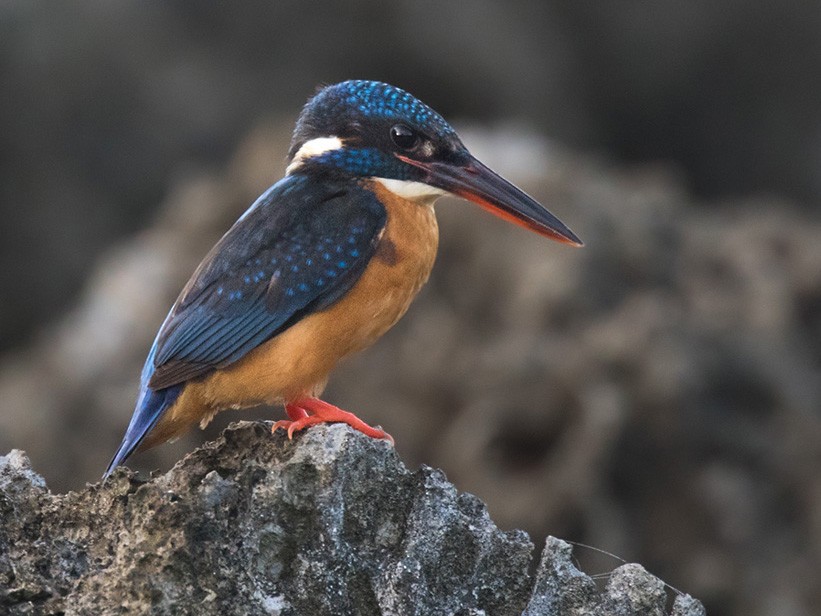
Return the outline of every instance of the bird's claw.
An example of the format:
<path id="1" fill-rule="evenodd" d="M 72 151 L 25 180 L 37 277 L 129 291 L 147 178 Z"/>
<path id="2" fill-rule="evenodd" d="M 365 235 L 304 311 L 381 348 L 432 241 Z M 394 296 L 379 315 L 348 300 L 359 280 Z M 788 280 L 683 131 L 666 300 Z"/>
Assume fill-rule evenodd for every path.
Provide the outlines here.
<path id="1" fill-rule="evenodd" d="M 279 420 L 272 425 L 272 433 L 281 428 L 286 430 L 289 440 L 293 438 L 293 434 L 310 426 L 322 423 L 344 423 L 370 437 L 385 440 L 394 445 L 393 437 L 378 427 L 373 427 L 367 424 L 353 414 L 316 398 L 305 398 L 286 405 L 286 411 L 291 420 Z"/>

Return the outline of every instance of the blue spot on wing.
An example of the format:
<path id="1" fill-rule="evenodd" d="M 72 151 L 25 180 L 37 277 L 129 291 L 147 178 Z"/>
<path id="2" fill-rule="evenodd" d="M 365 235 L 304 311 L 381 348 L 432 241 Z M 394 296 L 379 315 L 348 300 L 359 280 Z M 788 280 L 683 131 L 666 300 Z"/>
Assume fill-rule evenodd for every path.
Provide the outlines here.
<path id="1" fill-rule="evenodd" d="M 386 222 L 386 212 L 373 194 L 351 181 L 338 180 L 314 184 L 297 175 L 287 177 L 266 193 L 267 201 L 254 205 L 215 246 L 181 295 L 159 334 L 150 385 L 155 390 L 175 385 L 237 361 L 251 350 L 308 314 L 326 308 L 341 297 L 355 284 L 375 251 L 377 239 Z M 346 258 L 331 261 L 331 254 L 344 253 Z M 288 267 L 276 267 L 278 262 L 288 263 Z"/>

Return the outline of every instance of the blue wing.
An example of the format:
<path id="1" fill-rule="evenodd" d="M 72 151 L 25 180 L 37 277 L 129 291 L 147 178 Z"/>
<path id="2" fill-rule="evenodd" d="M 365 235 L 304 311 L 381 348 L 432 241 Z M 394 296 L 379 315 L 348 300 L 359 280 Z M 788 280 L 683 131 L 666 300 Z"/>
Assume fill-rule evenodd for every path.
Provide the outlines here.
<path id="1" fill-rule="evenodd" d="M 359 278 L 373 254 L 386 221 L 386 212 L 375 196 L 352 181 L 311 183 L 301 176 L 288 176 L 274 187 L 233 226 L 211 251 L 185 288 L 159 333 L 153 371 L 149 384 L 152 389 L 163 389 L 200 376 L 214 369 L 231 364 L 305 315 L 325 308 L 345 294 Z"/>
<path id="2" fill-rule="evenodd" d="M 236 362 L 253 349 L 308 314 L 326 308 L 341 297 L 356 283 L 373 255 L 387 220 L 386 210 L 373 194 L 352 180 L 309 181 L 307 177 L 297 174 L 286 177 L 266 191 L 215 245 L 192 276 L 160 328 L 142 372 L 140 396 L 128 430 L 105 475 L 125 460 L 137 447 L 179 395 L 185 382 Z"/>

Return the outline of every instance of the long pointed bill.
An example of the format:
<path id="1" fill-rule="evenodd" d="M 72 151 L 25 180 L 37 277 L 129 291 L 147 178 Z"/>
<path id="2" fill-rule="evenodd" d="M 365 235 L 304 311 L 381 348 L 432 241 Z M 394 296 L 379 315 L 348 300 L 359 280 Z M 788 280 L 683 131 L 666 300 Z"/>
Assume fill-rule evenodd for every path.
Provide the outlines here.
<path id="1" fill-rule="evenodd" d="M 499 217 L 531 230 L 556 241 L 574 246 L 582 246 L 583 242 L 562 222 L 534 199 L 471 156 L 466 164 L 459 165 L 437 162 L 427 162 L 419 161 L 397 154 L 399 159 L 426 172 L 427 177 L 422 181 L 473 202 Z"/>

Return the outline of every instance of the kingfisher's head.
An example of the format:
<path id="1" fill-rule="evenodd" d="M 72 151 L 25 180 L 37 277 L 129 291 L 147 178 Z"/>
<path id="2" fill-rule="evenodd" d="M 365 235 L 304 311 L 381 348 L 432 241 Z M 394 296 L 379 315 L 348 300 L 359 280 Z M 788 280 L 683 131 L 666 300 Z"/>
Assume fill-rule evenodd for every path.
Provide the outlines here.
<path id="1" fill-rule="evenodd" d="M 297 122 L 289 151 L 288 173 L 313 173 L 376 179 L 397 194 L 411 200 L 429 203 L 445 194 L 457 195 L 478 204 L 496 215 L 555 240 L 580 247 L 582 241 L 560 221 L 536 201 L 484 165 L 471 155 L 454 130 L 439 114 L 407 92 L 382 82 L 353 80 L 322 88 L 305 106 Z"/>

